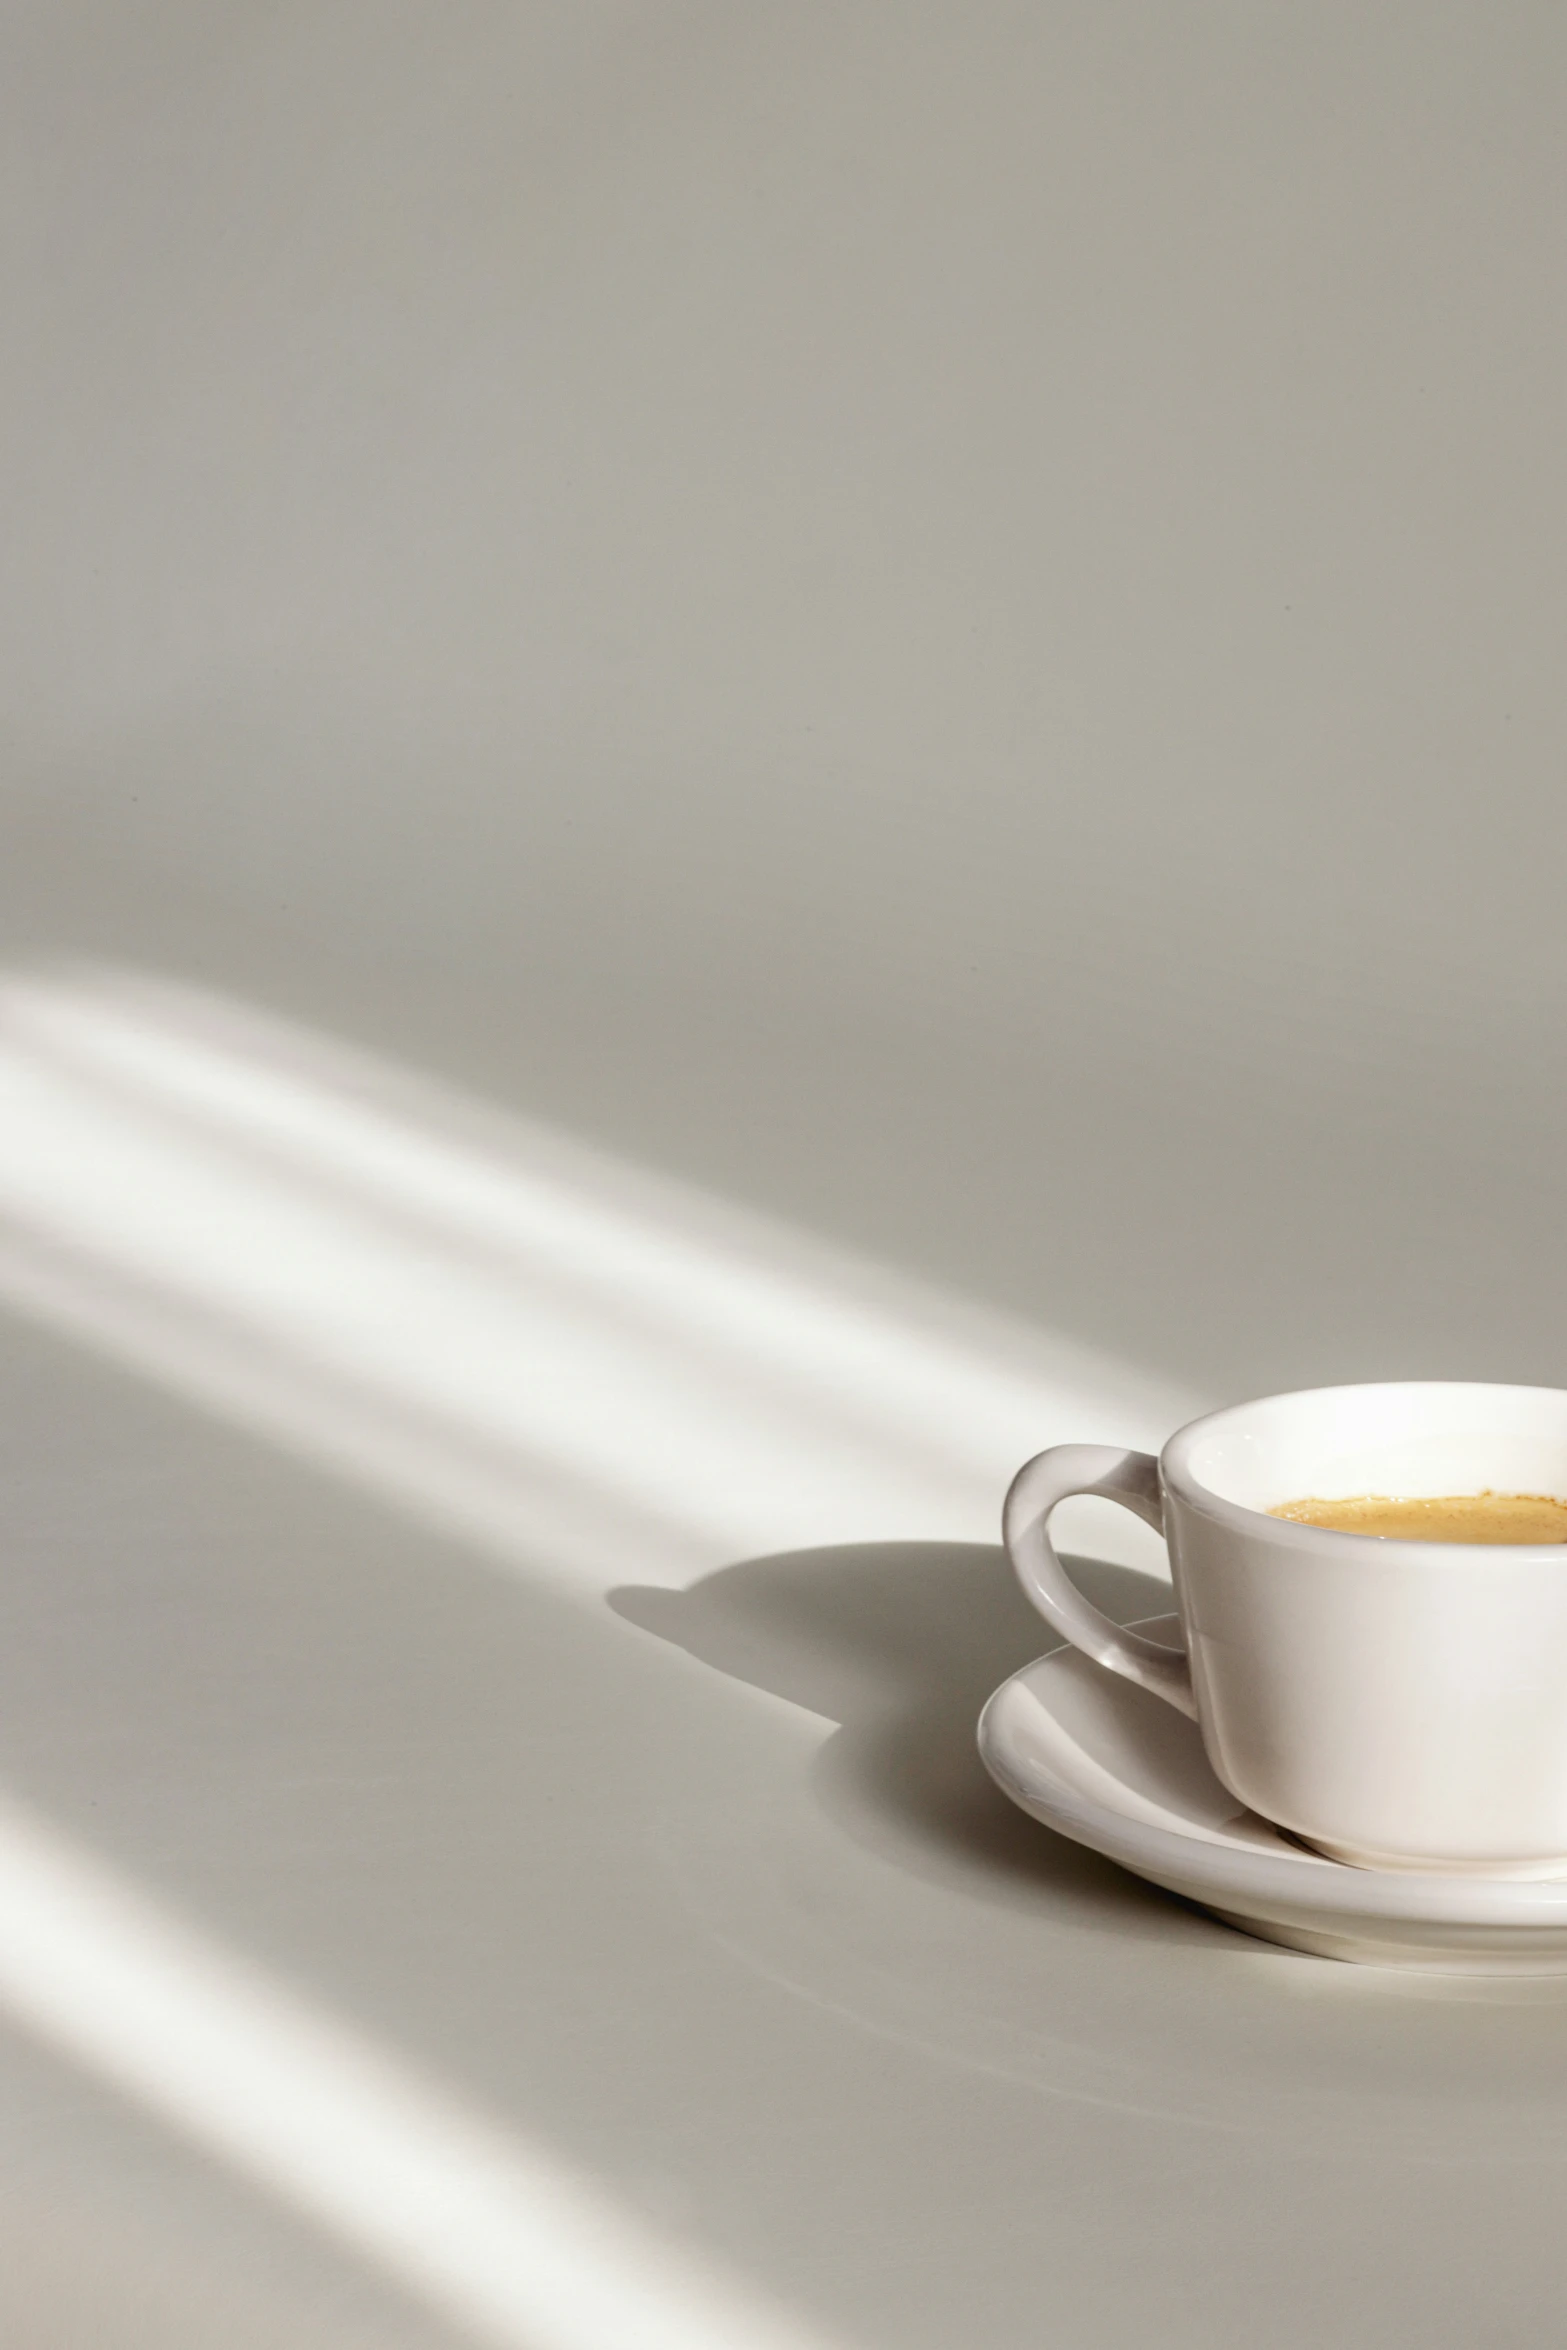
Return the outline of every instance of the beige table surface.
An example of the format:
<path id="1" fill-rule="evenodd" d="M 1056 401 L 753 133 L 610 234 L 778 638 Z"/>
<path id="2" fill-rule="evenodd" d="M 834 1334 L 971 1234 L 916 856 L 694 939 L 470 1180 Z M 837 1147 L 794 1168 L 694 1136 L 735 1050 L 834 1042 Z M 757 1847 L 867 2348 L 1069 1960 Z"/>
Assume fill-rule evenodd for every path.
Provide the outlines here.
<path id="1" fill-rule="evenodd" d="M 1557 2337 L 1567 2136 L 1567 1982 L 1477 1985 L 1334 1967 L 1251 1944 L 1011 1814 L 971 1755 L 980 1700 L 1045 1642 L 993 1547 L 1007 1468 L 1054 1438 L 1151 1441 L 1207 1400 L 1378 1374 L 1563 1379 L 1567 520 L 1567 25 L 1552 7 L 741 5 L 83 5 L 5 21 L 0 1064 L 0 2335 L 23 2350 L 512 2345 L 515 2350 L 1241 2350 L 1530 2350 Z M 1071 1532 L 1096 1590 L 1130 1615 L 1159 1604 L 1157 1549 L 1090 1509 Z"/>

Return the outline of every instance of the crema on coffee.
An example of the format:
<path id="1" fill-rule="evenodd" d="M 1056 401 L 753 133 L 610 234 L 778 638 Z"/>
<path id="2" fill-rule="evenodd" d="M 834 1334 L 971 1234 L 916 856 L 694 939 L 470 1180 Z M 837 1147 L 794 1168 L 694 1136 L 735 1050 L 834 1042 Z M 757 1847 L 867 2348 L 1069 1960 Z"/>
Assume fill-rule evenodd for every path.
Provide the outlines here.
<path id="1" fill-rule="evenodd" d="M 1518 1545 L 1567 1542 L 1567 1501 L 1551 1496 L 1486 1491 L 1468 1495 L 1405 1497 L 1371 1494 L 1335 1499 L 1309 1497 L 1274 1505 L 1268 1515 L 1319 1528 L 1385 1538 L 1446 1543 Z"/>

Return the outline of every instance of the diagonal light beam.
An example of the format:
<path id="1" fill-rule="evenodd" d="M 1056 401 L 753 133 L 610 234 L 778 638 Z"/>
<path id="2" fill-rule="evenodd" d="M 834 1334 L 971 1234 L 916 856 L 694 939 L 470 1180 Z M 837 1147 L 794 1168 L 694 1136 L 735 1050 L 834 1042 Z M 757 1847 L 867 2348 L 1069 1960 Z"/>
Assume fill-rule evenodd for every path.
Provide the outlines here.
<path id="1" fill-rule="evenodd" d="M 363 1059 L 189 991 L 94 974 L 0 981 L 0 1293 L 180 1389 L 460 1531 L 510 1563 L 576 1590 L 599 1591 L 629 1572 L 676 1582 L 741 1555 L 880 1537 L 992 1537 L 999 1495 L 1018 1458 L 1067 1429 L 1132 1444 L 1156 1441 L 1195 1404 L 1106 1359 L 1001 1323 L 517 1122 L 488 1118 Z"/>
<path id="2" fill-rule="evenodd" d="M 705 2260 L 666 2241 L 542 2151 L 478 2115 L 408 2066 L 167 1913 L 12 1803 L 0 1798 L 0 2005 L 17 2023 L 123 2091 L 386 2275 L 477 2342 L 502 2350 L 829 2350 L 829 2344 Z"/>

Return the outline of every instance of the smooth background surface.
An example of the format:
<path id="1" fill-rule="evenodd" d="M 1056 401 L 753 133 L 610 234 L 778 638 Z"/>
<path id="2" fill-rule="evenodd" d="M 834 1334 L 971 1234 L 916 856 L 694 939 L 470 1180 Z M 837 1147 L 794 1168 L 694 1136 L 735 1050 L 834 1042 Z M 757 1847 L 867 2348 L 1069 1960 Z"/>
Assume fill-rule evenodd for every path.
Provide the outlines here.
<path id="1" fill-rule="evenodd" d="M 1075 1345 L 1192 1404 L 1341 1378 L 1452 1375 L 1562 1382 L 1563 636 L 1567 25 L 1546 8 L 580 5 L 13 9 L 3 30 L 3 918 L 9 970 L 65 956 L 218 991 Z M 681 1596 L 626 1563 L 612 1602 L 576 1603 L 19 1315 L 4 1336 L 0 1759 L 8 1788 L 77 1846 L 547 2150 L 620 2209 L 844 2350 L 960 2345 L 1538 2344 L 1557 2322 L 1567 1990 L 1411 1985 L 1254 1948 L 1011 1817 L 976 1775 L 969 1728 L 987 1689 L 1044 1643 L 976 1524 L 767 1565 L 720 1559 Z M 0 2307 L 30 2345 L 437 2344 L 464 2337 L 303 2217 L 20 2029 L 4 2046 Z M 1123 1567 L 1097 1586 L 1132 1615 L 1159 1604 Z"/>

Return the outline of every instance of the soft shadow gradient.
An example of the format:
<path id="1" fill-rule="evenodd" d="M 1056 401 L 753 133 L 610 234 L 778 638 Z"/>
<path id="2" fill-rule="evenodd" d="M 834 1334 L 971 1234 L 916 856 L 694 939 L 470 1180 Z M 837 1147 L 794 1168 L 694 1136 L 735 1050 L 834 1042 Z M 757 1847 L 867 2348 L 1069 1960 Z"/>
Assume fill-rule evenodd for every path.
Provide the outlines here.
<path id="1" fill-rule="evenodd" d="M 1140 1931 L 1182 1905 L 1025 1816 L 998 1791 L 979 1762 L 975 1734 L 978 1713 L 994 1688 L 1055 1642 L 1021 1592 L 1000 1548 L 967 1544 L 885 1543 L 818 1549 L 746 1561 L 707 1576 L 682 1593 L 652 1586 L 623 1586 L 608 1597 L 614 1612 L 736 1681 L 759 1688 L 840 1725 L 816 1759 L 812 1782 L 823 1807 L 850 1835 L 921 1874 L 1041 1887 L 1119 1906 Z M 1096 1603 L 1120 1621 L 1165 1612 L 1169 1585 L 1129 1567 L 1076 1558 L 1070 1569 Z"/>

